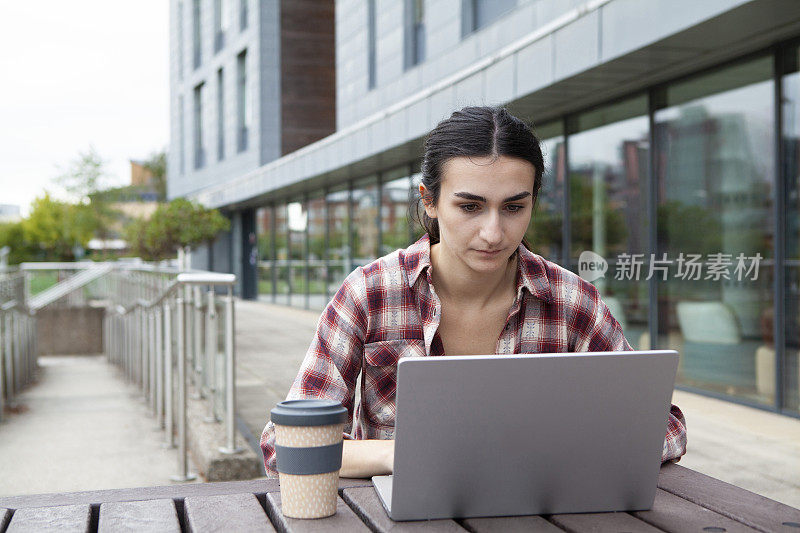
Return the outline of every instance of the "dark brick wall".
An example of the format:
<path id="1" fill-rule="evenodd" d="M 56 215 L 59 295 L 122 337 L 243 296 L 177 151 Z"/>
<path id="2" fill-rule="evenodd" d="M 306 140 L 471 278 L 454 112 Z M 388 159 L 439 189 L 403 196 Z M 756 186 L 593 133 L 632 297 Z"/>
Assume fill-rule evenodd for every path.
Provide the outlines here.
<path id="1" fill-rule="evenodd" d="M 280 5 L 281 78 L 281 154 L 285 155 L 329 135 L 335 131 L 335 9 L 333 0 L 282 0 Z"/>

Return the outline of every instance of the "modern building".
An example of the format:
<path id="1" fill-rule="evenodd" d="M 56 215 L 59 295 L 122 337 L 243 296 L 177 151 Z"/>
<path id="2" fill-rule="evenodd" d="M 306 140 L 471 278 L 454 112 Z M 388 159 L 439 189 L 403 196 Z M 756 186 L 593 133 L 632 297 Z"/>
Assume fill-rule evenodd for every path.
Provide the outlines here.
<path id="1" fill-rule="evenodd" d="M 20 206 L 16 205 L 8 204 L 0 204 L 0 223 L 11 223 L 18 222 L 22 219 L 21 215 Z"/>
<path id="2" fill-rule="evenodd" d="M 224 211 L 234 223 L 230 234 L 193 257 L 198 266 L 235 272 L 241 277 L 240 296 L 320 310 L 351 269 L 413 240 L 420 232 L 409 219 L 425 134 L 455 109 L 472 104 L 502 105 L 533 123 L 545 149 L 548 169 L 528 236 L 538 254 L 580 272 L 583 252 L 592 251 L 608 262 L 606 276 L 594 281 L 633 346 L 680 349 L 679 386 L 800 417 L 800 162 L 800 8 L 795 0 L 374 0 L 340 0 L 328 2 L 172 0 L 172 146 L 169 164 L 169 196 L 187 196 Z M 316 128 L 297 142 L 286 142 L 293 132 L 310 130 Z M 328 97 L 335 117 L 320 110 Z M 233 12 L 235 22 L 223 22 L 221 12 Z M 302 30 L 308 39 L 293 39 Z"/>

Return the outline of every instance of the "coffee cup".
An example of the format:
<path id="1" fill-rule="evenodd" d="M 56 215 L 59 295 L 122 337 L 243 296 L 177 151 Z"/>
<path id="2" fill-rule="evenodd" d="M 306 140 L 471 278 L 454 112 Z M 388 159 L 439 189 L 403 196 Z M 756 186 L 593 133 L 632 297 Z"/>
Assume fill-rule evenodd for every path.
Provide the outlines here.
<path id="1" fill-rule="evenodd" d="M 338 480 L 342 459 L 342 434 L 347 417 L 347 411 L 339 402 L 319 399 L 285 400 L 271 410 L 271 420 L 275 426 L 276 438 L 275 445 L 282 506 L 282 512 L 286 517 L 307 519 L 331 516 L 336 512 L 338 493 Z"/>

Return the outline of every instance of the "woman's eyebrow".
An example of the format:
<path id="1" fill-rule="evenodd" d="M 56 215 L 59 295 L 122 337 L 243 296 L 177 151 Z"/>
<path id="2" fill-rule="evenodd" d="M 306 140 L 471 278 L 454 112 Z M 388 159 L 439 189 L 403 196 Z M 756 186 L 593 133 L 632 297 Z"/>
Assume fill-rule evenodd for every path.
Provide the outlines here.
<path id="1" fill-rule="evenodd" d="M 454 197 L 455 196 L 469 200 L 475 201 L 486 202 L 486 198 L 481 196 L 466 192 L 458 192 L 454 193 Z M 517 201 L 532 195 L 527 191 L 526 191 L 504 199 L 502 203 Z"/>

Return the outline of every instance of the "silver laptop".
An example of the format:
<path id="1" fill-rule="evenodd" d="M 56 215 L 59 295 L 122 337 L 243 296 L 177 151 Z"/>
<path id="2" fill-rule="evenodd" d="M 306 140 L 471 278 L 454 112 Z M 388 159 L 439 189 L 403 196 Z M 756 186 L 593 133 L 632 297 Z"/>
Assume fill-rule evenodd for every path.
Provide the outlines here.
<path id="1" fill-rule="evenodd" d="M 515 355 L 421 357 L 403 359 L 398 363 L 394 475 L 373 477 L 374 485 L 391 519 L 404 520 L 589 512 L 647 510 L 653 505 L 678 359 L 676 351 L 629 351 L 625 352 Z"/>

